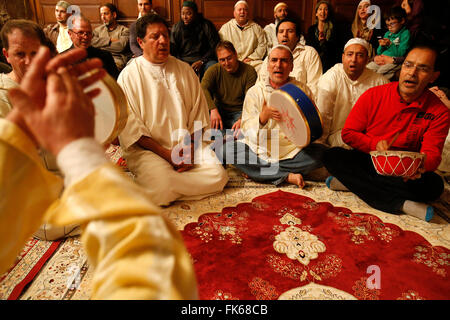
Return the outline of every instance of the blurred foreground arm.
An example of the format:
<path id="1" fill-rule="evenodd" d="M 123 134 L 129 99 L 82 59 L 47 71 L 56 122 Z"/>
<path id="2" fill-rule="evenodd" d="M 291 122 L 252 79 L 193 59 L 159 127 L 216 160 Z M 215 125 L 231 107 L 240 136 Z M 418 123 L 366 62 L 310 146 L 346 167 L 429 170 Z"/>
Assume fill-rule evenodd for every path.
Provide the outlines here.
<path id="1" fill-rule="evenodd" d="M 94 116 L 93 107 L 89 97 L 95 96 L 96 92 L 85 94 L 81 90 L 87 83 L 80 84 L 75 77 L 74 70 L 57 65 L 56 72 L 50 72 L 47 78 L 45 103 L 41 104 L 27 94 L 25 87 L 10 93 L 16 113 L 9 121 L 0 122 L 0 161 L 3 171 L 11 174 L 0 177 L 1 191 L 12 190 L 28 199 L 19 201 L 15 198 L 6 197 L 0 207 L 1 226 L 10 225 L 0 236 L 4 243 L 15 243 L 7 258 L 1 250 L 1 269 L 10 264 L 26 240 L 42 222 L 42 217 L 51 224 L 60 225 L 79 223 L 83 228 L 82 241 L 91 265 L 94 269 L 92 299 L 195 299 L 197 295 L 196 281 L 191 262 L 178 231 L 162 217 L 158 208 L 150 202 L 143 191 L 119 169 L 104 157 L 102 148 L 93 140 Z M 45 171 L 40 164 L 32 143 L 32 139 L 56 155 L 58 163 L 65 175 L 66 189 L 57 200 L 61 185 L 57 178 Z M 78 159 L 89 159 L 90 161 L 73 160 L 73 154 L 78 154 Z M 40 72 L 32 73 L 31 68 L 26 77 L 36 76 Z M 18 230 L 23 231 L 20 240 L 14 232 Z M 42 64 L 32 66 L 42 71 Z M 7 138 L 1 133 L 12 131 Z M 35 59 L 42 57 L 40 52 Z"/>

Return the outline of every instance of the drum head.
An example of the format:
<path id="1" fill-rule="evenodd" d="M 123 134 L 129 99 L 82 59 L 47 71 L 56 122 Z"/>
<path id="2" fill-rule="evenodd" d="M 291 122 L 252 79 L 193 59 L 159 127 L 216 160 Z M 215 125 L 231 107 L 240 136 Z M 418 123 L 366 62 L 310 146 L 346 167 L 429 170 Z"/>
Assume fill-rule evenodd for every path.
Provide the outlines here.
<path id="1" fill-rule="evenodd" d="M 304 117 L 298 106 L 289 94 L 283 91 L 274 91 L 269 98 L 268 105 L 269 105 L 277 109 L 282 115 L 282 120 L 278 122 L 280 128 L 291 142 L 300 147 L 304 147 L 310 143 L 310 130 Z"/>
<path id="2" fill-rule="evenodd" d="M 95 139 L 103 144 L 108 144 L 114 140 L 118 136 L 125 126 L 127 119 L 127 104 L 125 96 L 121 88 L 111 76 L 107 75 L 105 77 L 85 89 L 86 92 L 99 87 L 101 91 L 99 95 L 92 100 L 95 108 Z"/>

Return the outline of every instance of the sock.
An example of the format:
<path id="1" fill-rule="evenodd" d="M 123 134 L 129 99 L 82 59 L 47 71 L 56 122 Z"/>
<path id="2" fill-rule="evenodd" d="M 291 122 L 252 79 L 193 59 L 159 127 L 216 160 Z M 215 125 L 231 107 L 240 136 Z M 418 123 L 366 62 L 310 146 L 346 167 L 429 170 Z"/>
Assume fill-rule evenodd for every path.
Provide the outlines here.
<path id="1" fill-rule="evenodd" d="M 411 201 L 410 200 L 406 200 L 403 205 L 402 210 L 405 213 L 412 216 L 419 218 L 419 219 L 427 221 L 427 222 L 431 220 L 434 214 L 434 208 L 431 206 L 424 203 Z"/>
<path id="2" fill-rule="evenodd" d="M 336 191 L 349 191 L 348 188 L 343 185 L 338 179 L 333 176 L 329 176 L 325 181 L 326 184 L 329 189 Z"/>

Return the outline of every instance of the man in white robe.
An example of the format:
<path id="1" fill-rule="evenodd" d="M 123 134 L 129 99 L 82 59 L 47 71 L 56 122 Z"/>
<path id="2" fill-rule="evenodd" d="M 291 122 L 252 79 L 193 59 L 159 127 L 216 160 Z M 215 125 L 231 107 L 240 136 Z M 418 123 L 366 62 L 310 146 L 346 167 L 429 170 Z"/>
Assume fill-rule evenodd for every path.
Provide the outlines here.
<path id="1" fill-rule="evenodd" d="M 227 142 L 223 148 L 216 148 L 217 155 L 224 163 L 231 164 L 240 170 L 247 176 L 256 181 L 278 185 L 284 182 L 296 185 L 302 189 L 305 185 L 303 175 L 323 166 L 320 159 L 326 148 L 320 144 L 313 143 L 303 148 L 297 146 L 289 140 L 280 128 L 278 122 L 282 120 L 282 115 L 278 110 L 267 104 L 273 91 L 286 84 L 290 83 L 299 87 L 307 96 L 311 97 L 311 92 L 306 85 L 289 76 L 293 66 L 293 60 L 292 53 L 288 47 L 283 45 L 277 45 L 270 51 L 268 68 L 269 78 L 264 82 L 260 81 L 248 90 L 244 101 L 241 128 L 245 137 L 245 141 L 237 140 Z"/>
<path id="2" fill-rule="evenodd" d="M 277 29 L 277 35 L 278 43 L 288 46 L 293 53 L 294 61 L 294 66 L 290 76 L 302 83 L 308 86 L 312 93 L 313 97 L 315 97 L 317 93 L 317 86 L 319 79 L 322 74 L 322 65 L 320 57 L 316 50 L 313 47 L 305 45 L 300 41 L 301 37 L 299 26 L 295 20 L 287 18 L 279 22 Z M 266 81 L 268 77 L 267 64 L 267 57 L 263 63 L 258 73 L 258 81 Z"/>
<path id="3" fill-rule="evenodd" d="M 143 50 L 143 55 L 131 61 L 120 74 L 118 82 L 127 96 L 129 111 L 127 125 L 119 137 L 129 169 L 136 175 L 137 182 L 147 190 L 152 201 L 159 205 L 167 205 L 176 200 L 196 200 L 221 191 L 228 180 L 227 174 L 216 158 L 214 152 L 201 140 L 202 130 L 209 128 L 209 117 L 207 103 L 197 77 L 189 65 L 169 55 L 170 46 L 168 26 L 164 19 L 156 15 L 147 15 L 138 20 L 136 27 L 138 41 Z M 195 153 L 194 160 L 191 153 Z"/>
<path id="4" fill-rule="evenodd" d="M 238 54 L 238 59 L 253 66 L 258 73 L 262 60 L 266 54 L 267 42 L 264 30 L 261 26 L 248 18 L 248 13 L 249 9 L 246 1 L 238 1 L 235 5 L 233 15 L 234 13 L 234 18 L 227 22 L 220 28 L 219 33 L 221 40 L 227 40 L 232 42 Z"/>
<path id="5" fill-rule="evenodd" d="M 317 141 L 333 147 L 344 147 L 348 146 L 343 142 L 341 135 L 341 131 L 350 112 L 354 104 L 363 93 L 368 89 L 372 87 L 388 83 L 389 81 L 383 76 L 367 68 L 368 57 L 367 50 L 368 46 L 366 40 L 354 38 L 348 41 L 344 49 L 342 56 L 342 63 L 337 64 L 331 68 L 320 78 L 318 86 L 318 93 L 316 99 L 316 104 L 321 113 L 323 124 L 323 136 Z"/>

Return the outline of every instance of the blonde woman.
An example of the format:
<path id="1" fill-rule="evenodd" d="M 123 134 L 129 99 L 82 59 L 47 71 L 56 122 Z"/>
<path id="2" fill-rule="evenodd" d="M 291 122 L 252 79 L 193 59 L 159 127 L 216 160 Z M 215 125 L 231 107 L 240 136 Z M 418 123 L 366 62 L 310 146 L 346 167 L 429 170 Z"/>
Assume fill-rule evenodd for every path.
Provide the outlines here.
<path id="1" fill-rule="evenodd" d="M 369 18 L 371 18 L 373 14 L 369 16 L 369 8 L 371 5 L 371 0 L 361 0 L 358 6 L 356 11 L 354 20 L 351 27 L 351 30 L 354 38 L 361 38 L 369 42 L 370 46 L 369 55 L 369 59 L 372 60 L 375 55 L 375 51 L 378 46 L 378 37 L 381 39 L 384 33 L 382 29 L 378 29 L 374 28 L 373 29 L 369 28 L 368 24 Z"/>

